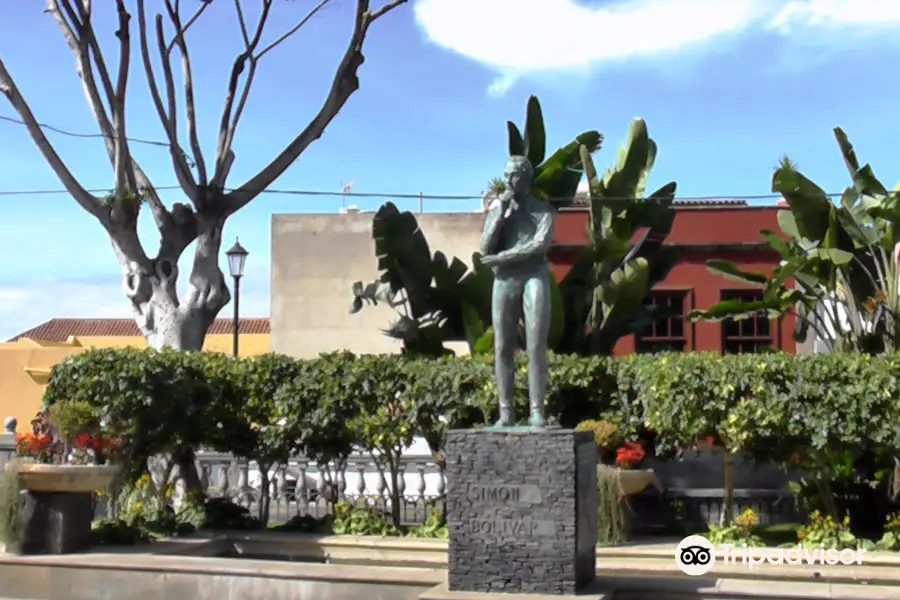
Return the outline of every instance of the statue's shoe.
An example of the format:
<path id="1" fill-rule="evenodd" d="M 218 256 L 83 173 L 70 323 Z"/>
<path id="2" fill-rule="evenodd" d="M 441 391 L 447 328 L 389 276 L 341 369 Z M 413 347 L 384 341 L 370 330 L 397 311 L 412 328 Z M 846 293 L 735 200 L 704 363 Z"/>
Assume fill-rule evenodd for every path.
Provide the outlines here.
<path id="1" fill-rule="evenodd" d="M 538 428 L 542 428 L 547 426 L 547 421 L 543 416 L 540 411 L 532 411 L 529 420 L 529 424 L 533 427 Z"/>

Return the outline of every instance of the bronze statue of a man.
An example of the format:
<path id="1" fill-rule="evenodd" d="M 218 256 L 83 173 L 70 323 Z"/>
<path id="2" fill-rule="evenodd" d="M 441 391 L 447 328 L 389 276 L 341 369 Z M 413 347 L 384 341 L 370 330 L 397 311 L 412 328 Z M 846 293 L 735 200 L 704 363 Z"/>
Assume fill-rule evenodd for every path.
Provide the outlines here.
<path id="1" fill-rule="evenodd" d="M 549 203 L 534 198 L 530 192 L 534 175 L 531 163 L 525 156 L 510 156 L 504 174 L 506 189 L 489 204 L 480 247 L 483 264 L 493 269 L 492 317 L 495 341 L 495 370 L 499 396 L 499 419 L 495 426 L 502 427 L 515 425 L 514 402 L 515 353 L 518 343 L 518 326 L 523 316 L 528 358 L 528 383 L 530 407 L 530 426 L 546 427 L 543 407 L 548 375 L 547 348 L 550 320 L 551 301 L 548 264 L 546 255 L 551 243 L 556 211 Z"/>

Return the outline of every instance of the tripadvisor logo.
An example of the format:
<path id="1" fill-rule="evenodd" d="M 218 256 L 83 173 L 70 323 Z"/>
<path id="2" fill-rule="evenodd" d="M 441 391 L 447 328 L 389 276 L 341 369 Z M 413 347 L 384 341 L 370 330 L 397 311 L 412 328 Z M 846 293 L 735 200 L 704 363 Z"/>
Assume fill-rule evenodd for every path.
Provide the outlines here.
<path id="1" fill-rule="evenodd" d="M 801 544 L 788 548 L 750 548 L 745 545 L 737 546 L 726 544 L 715 546 L 705 537 L 697 535 L 685 537 L 677 546 L 675 552 L 676 565 L 685 574 L 695 576 L 703 575 L 713 570 L 717 561 L 727 565 L 745 565 L 751 568 L 766 563 L 776 565 L 861 565 L 866 549 L 849 549 L 839 550 L 813 546 L 805 547 Z"/>
<path id="2" fill-rule="evenodd" d="M 739 547 L 731 545 L 721 545 L 720 550 L 725 565 L 745 564 L 751 567 L 765 563 L 776 565 L 861 565 L 865 549 L 844 549 L 840 550 L 818 546 L 805 546 L 801 543 L 788 548 L 766 548 L 754 549 L 748 548 L 745 544 Z"/>

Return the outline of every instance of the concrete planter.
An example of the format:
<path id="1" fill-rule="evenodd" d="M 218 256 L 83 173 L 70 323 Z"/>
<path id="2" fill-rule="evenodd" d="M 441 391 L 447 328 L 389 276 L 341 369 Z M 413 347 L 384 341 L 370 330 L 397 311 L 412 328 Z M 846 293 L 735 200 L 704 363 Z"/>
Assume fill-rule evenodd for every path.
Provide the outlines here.
<path id="1" fill-rule="evenodd" d="M 66 465 L 31 463 L 24 462 L 15 464 L 7 463 L 6 468 L 7 472 L 17 469 L 20 488 L 26 491 L 36 493 L 92 493 L 103 489 L 108 486 L 119 472 L 121 467 L 114 465 Z"/>
<path id="2" fill-rule="evenodd" d="M 653 470 L 629 470 L 617 469 L 619 484 L 624 496 L 630 496 L 638 493 L 644 490 L 647 486 L 652 485 L 659 487 L 658 478 Z"/>
<path id="3" fill-rule="evenodd" d="M 90 548 L 91 536 L 91 526 L 94 516 L 94 504 L 93 493 L 107 487 L 119 472 L 120 466 L 102 465 L 61 465 L 18 462 L 6 465 L 7 473 L 17 473 L 21 491 L 19 501 L 20 536 L 17 544 L 10 544 L 6 551 L 26 555 L 69 554 L 86 551 Z"/>

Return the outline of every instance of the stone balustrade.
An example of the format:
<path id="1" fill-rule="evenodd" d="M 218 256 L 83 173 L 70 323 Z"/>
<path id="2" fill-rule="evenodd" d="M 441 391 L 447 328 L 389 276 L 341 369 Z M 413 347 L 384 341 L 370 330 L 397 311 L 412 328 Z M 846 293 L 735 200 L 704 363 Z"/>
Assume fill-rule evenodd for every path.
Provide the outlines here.
<path id="1" fill-rule="evenodd" d="M 324 516 L 334 501 L 347 500 L 364 501 L 373 506 L 386 509 L 390 506 L 391 489 L 389 472 L 382 472 L 375 458 L 361 453 L 353 453 L 344 465 L 321 466 L 303 456 L 295 456 L 285 465 L 279 465 L 269 471 L 270 521 L 284 521 L 296 515 Z M 200 451 L 197 455 L 197 464 L 202 482 L 211 497 L 225 497 L 254 510 L 261 497 L 261 475 L 255 462 L 238 459 L 227 453 Z M 400 459 L 397 488 L 403 501 L 401 513 L 405 521 L 420 522 L 425 518 L 430 507 L 443 498 L 446 484 L 443 474 L 431 455 L 412 449 Z M 14 455 L 16 420 L 10 417 L 4 420 L 4 433 L 0 434 L 0 467 Z M 151 472 L 164 470 L 163 464 L 151 465 Z"/>

